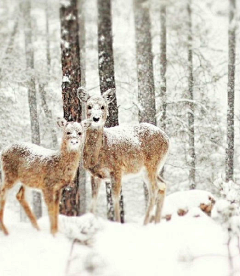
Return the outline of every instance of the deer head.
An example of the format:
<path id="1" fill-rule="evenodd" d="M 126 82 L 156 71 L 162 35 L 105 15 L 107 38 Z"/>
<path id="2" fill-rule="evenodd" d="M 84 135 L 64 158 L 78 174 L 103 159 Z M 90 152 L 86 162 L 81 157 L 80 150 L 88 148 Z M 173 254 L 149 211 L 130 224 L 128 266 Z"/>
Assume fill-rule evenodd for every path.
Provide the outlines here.
<path id="1" fill-rule="evenodd" d="M 83 142 L 84 138 L 84 130 L 88 128 L 90 125 L 90 123 L 86 120 L 80 123 L 76 122 L 68 122 L 63 118 L 57 120 L 57 122 L 59 127 L 63 129 L 63 138 L 62 140 L 64 145 L 68 151 L 78 151 L 80 148 Z"/>
<path id="2" fill-rule="evenodd" d="M 91 122 L 91 127 L 95 128 L 102 127 L 103 127 L 106 121 L 108 114 L 108 106 L 112 101 L 114 99 L 115 93 L 115 89 L 110 89 L 103 93 L 102 96 L 89 96 L 88 92 L 81 88 L 78 89 L 78 94 L 79 98 L 81 101 L 86 103 L 86 115 L 87 119 Z"/>

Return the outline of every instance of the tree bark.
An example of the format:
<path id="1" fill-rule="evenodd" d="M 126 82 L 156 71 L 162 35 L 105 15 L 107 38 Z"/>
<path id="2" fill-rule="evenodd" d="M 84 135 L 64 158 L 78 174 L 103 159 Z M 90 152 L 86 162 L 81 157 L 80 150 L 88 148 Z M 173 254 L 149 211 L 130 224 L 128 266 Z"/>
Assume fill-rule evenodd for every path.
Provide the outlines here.
<path id="1" fill-rule="evenodd" d="M 190 100 L 187 104 L 188 119 L 189 141 L 188 158 L 189 168 L 190 166 L 189 177 L 190 189 L 195 189 L 196 185 L 195 176 L 196 166 L 195 145 L 195 127 L 194 106 L 193 102 L 194 98 L 193 91 L 194 86 L 193 69 L 193 56 L 192 43 L 193 39 L 192 34 L 192 13 L 191 0 L 188 0 L 187 7 L 187 14 L 188 36 L 188 43 L 187 41 L 188 49 L 188 96 Z"/>
<path id="2" fill-rule="evenodd" d="M 234 172 L 234 101 L 235 79 L 235 55 L 236 49 L 235 51 L 236 45 L 236 19 L 237 21 L 236 12 L 236 0 L 229 0 L 229 18 L 228 41 L 228 53 L 229 57 L 228 58 L 228 98 L 227 121 L 227 138 L 226 161 L 226 182 L 233 180 Z"/>
<path id="3" fill-rule="evenodd" d="M 32 40 L 32 36 L 31 13 L 31 0 L 23 0 L 23 11 L 25 15 L 24 26 L 25 42 L 26 64 L 27 70 L 29 70 L 29 75 L 30 75 L 28 83 L 28 98 L 30 115 L 31 131 L 32 143 L 40 145 L 40 135 L 38 115 L 37 106 L 37 101 L 35 83 L 35 78 L 33 73 L 34 69 L 34 54 Z M 41 195 L 39 192 L 33 191 L 33 211 L 37 218 L 40 218 L 42 215 L 42 210 Z"/>
<path id="4" fill-rule="evenodd" d="M 98 55 L 98 61 L 100 84 L 100 90 L 102 94 L 107 90 L 111 88 L 115 88 L 114 63 L 113 49 L 112 32 L 112 27 L 111 4 L 111 0 L 98 0 Z M 106 127 L 112 127 L 118 125 L 118 111 L 116 95 L 109 105 L 109 115 L 106 122 Z M 114 216 L 112 199 L 110 183 L 106 182 L 107 203 L 108 209 L 108 219 L 113 220 Z M 120 202 L 120 214 L 122 224 L 124 221 L 124 211 L 123 196 L 121 191 Z"/>
<path id="5" fill-rule="evenodd" d="M 138 85 L 138 99 L 140 107 L 139 110 L 139 122 L 147 122 L 156 125 L 155 87 L 154 85 L 153 62 L 152 48 L 151 37 L 151 27 L 149 11 L 149 1 L 143 0 L 134 0 L 134 6 L 135 28 L 136 50 L 137 65 Z"/>
<path id="6" fill-rule="evenodd" d="M 71 0 L 68 2 L 62 2 L 60 8 L 61 34 L 61 50 L 62 72 L 63 76 L 62 85 L 62 92 L 63 104 L 64 118 L 68 121 L 75 121 L 80 122 L 82 118 L 82 110 L 80 102 L 77 96 L 77 90 L 81 82 L 81 78 L 79 48 L 79 39 L 78 35 L 79 27 L 78 19 L 77 0 Z M 75 187 L 70 189 L 63 189 L 62 196 L 60 204 L 60 213 L 70 216 L 74 215 L 76 216 L 80 214 L 80 190 L 79 186 L 80 177 L 80 173 L 79 168 L 77 174 L 75 181 Z"/>

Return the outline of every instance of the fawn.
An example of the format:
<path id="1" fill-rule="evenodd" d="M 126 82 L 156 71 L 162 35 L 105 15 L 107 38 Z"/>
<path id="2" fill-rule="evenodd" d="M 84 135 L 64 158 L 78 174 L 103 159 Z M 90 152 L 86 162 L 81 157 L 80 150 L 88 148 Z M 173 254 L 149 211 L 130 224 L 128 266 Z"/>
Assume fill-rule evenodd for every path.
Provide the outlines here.
<path id="1" fill-rule="evenodd" d="M 115 215 L 115 220 L 120 222 L 119 197 L 121 189 L 121 183 L 123 175 L 136 174 L 143 171 L 143 176 L 148 188 L 149 197 L 148 206 L 144 220 L 144 224 L 148 223 L 155 204 L 156 204 L 155 221 L 160 223 L 162 206 L 164 201 L 166 190 L 166 186 L 164 181 L 159 175 L 164 164 L 169 150 L 169 140 L 166 134 L 159 128 L 151 124 L 143 123 L 133 126 L 117 126 L 109 128 L 103 128 L 108 115 L 108 105 L 115 94 L 113 89 L 108 90 L 101 96 L 91 96 L 80 87 L 78 93 L 80 100 L 86 103 L 86 117 L 91 123 L 90 127 L 86 130 L 86 137 L 83 148 L 83 164 L 86 169 L 90 171 L 93 177 L 94 188 L 92 194 L 91 210 L 94 214 L 96 208 L 98 193 L 100 185 L 102 179 L 110 178 L 112 186 L 112 190 Z"/>
<path id="2" fill-rule="evenodd" d="M 81 156 L 82 147 L 85 135 L 85 130 L 88 124 L 86 120 L 81 123 L 73 122 L 68 122 L 64 119 L 58 119 L 58 125 L 63 129 L 63 135 L 60 149 L 55 151 L 48 149 L 29 143 L 22 143 L 14 144 L 3 150 L 1 158 L 2 168 L 2 185 L 0 191 L 0 227 L 7 236 L 8 231 L 3 221 L 4 208 L 8 190 L 11 189 L 18 181 L 22 184 L 16 197 L 25 211 L 31 222 L 34 227 L 39 231 L 39 227 L 35 216 L 32 212 L 25 198 L 25 187 L 35 188 L 42 191 L 48 210 L 50 221 L 51 233 L 54 235 L 58 230 L 59 201 L 60 201 L 61 189 L 72 183 L 74 180 Z"/>

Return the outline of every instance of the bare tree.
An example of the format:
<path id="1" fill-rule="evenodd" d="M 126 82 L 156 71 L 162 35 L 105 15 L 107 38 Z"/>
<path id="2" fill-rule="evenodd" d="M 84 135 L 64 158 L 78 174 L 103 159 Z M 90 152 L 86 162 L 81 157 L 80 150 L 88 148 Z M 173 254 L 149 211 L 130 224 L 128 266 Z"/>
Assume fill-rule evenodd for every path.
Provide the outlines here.
<path id="1" fill-rule="evenodd" d="M 62 81 L 62 92 L 63 104 L 64 118 L 68 121 L 75 121 L 80 122 L 82 115 L 82 110 L 80 102 L 77 96 L 77 90 L 81 81 L 80 60 L 79 51 L 80 53 L 79 44 L 79 39 L 78 34 L 79 28 L 78 21 L 78 17 L 77 0 L 71 0 L 67 2 L 62 1 L 60 8 L 61 34 L 61 49 L 62 71 L 63 78 Z M 60 206 L 60 213 L 67 215 L 80 215 L 80 190 L 79 185 L 80 173 L 79 169 L 75 180 L 75 184 L 74 188 L 68 189 L 67 188 L 63 190 L 62 195 Z"/>
<path id="2" fill-rule="evenodd" d="M 35 84 L 35 77 L 33 73 L 34 69 L 34 53 L 32 41 L 32 35 L 31 12 L 31 0 L 23 0 L 23 11 L 25 15 L 24 26 L 25 42 L 26 64 L 27 69 L 29 72 L 29 78 L 27 86 L 28 88 L 28 98 L 30 115 L 31 129 L 32 143 L 40 145 L 40 133 L 38 116 L 37 105 L 36 89 Z M 34 191 L 33 194 L 33 210 L 37 218 L 42 217 L 42 206 L 41 193 Z"/>
<path id="3" fill-rule="evenodd" d="M 138 99 L 140 107 L 139 112 L 139 122 L 146 122 L 156 124 L 155 88 L 154 86 L 153 63 L 152 47 L 151 38 L 151 25 L 149 11 L 149 1 L 143 0 L 134 0 L 135 31 L 136 49 L 137 66 L 138 84 Z"/>
<path id="4" fill-rule="evenodd" d="M 190 187 L 191 189 L 195 189 L 196 185 L 195 178 L 196 164 L 195 147 L 195 129 L 194 122 L 195 124 L 194 109 L 194 105 L 193 101 L 194 99 L 193 90 L 194 86 L 193 69 L 193 54 L 192 43 L 193 39 L 192 32 L 192 6 L 191 0 L 188 0 L 187 5 L 187 15 L 188 37 L 187 43 L 188 51 L 188 97 L 190 101 L 187 102 L 187 107 L 188 125 L 189 139 L 188 158 L 189 168 L 190 166 L 189 177 Z"/>
<path id="5" fill-rule="evenodd" d="M 102 94 L 107 90 L 111 88 L 115 88 L 114 63 L 113 51 L 112 30 L 111 4 L 111 0 L 98 0 L 98 55 L 99 67 L 100 89 Z M 106 127 L 112 127 L 118 125 L 118 112 L 116 95 L 115 94 L 109 106 L 109 115 L 106 123 Z M 110 183 L 106 183 L 107 200 L 108 208 L 108 218 L 112 221 L 114 218 L 114 214 L 112 198 L 111 193 Z M 120 202 L 120 206 L 121 210 L 120 213 L 121 218 L 121 222 L 124 222 L 123 196 L 121 191 Z"/>
<path id="6" fill-rule="evenodd" d="M 236 0 L 229 0 L 229 18 L 228 41 L 228 94 L 228 98 L 227 121 L 227 138 L 226 161 L 226 181 L 233 180 L 234 172 L 234 100 L 235 78 L 235 61 L 236 33 L 236 19 L 237 21 L 236 14 Z"/>
<path id="7" fill-rule="evenodd" d="M 85 0 L 80 0 L 78 1 L 79 21 L 79 36 L 80 56 L 80 61 L 81 81 L 80 86 L 84 88 L 86 87 L 86 40 L 85 19 Z M 82 162 L 80 165 L 80 174 L 81 176 L 79 180 L 80 198 L 80 215 L 86 213 L 86 205 L 87 207 L 86 200 L 86 172 L 84 168 Z M 85 105 L 82 105 L 82 119 L 84 119 L 85 113 Z"/>
<path id="8" fill-rule="evenodd" d="M 52 112 L 49 107 L 48 105 L 47 98 L 46 85 L 50 78 L 51 59 L 50 50 L 50 43 L 49 24 L 49 10 L 48 1 L 46 0 L 45 2 L 46 26 L 45 24 L 46 30 L 46 50 L 47 70 L 47 78 L 44 78 L 45 81 L 39 81 L 39 90 L 41 102 L 42 107 L 46 117 L 48 125 L 51 126 L 52 124 Z M 55 130 L 52 126 L 51 128 L 52 145 L 53 149 L 57 147 L 57 135 Z"/>
<path id="9" fill-rule="evenodd" d="M 161 108 L 160 112 L 162 113 L 161 120 L 161 126 L 165 132 L 166 129 L 166 99 L 167 97 L 166 93 L 167 87 L 166 77 L 167 63 L 167 56 L 166 58 L 167 51 L 167 47 L 166 26 L 166 3 L 162 2 L 160 8 L 160 24 L 161 22 L 160 31 L 160 92 L 161 104 Z"/>
<path id="10" fill-rule="evenodd" d="M 135 29 L 136 53 L 137 65 L 138 87 L 138 100 L 140 108 L 139 109 L 139 122 L 147 122 L 156 125 L 156 116 L 155 95 L 155 91 L 153 69 L 153 57 L 152 53 L 151 30 L 151 26 L 149 10 L 149 2 L 145 0 L 134 0 L 134 7 Z M 143 188 L 144 187 L 145 204 L 147 207 L 148 201 L 148 190 L 144 182 Z"/>

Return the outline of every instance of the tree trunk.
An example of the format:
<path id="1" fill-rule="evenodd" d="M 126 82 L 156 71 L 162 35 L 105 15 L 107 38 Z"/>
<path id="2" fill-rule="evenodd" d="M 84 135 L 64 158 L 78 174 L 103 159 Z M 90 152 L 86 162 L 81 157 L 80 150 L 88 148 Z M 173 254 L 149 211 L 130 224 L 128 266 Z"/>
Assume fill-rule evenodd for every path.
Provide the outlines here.
<path id="1" fill-rule="evenodd" d="M 115 88 L 114 65 L 113 47 L 112 34 L 112 28 L 111 5 L 111 0 L 98 0 L 98 54 L 99 52 L 98 60 L 100 84 L 100 89 L 102 93 L 111 88 Z M 118 111 L 116 95 L 109 105 L 109 115 L 106 122 L 106 127 L 112 127 L 118 125 Z M 112 221 L 114 216 L 113 211 L 113 207 L 112 200 L 110 183 L 106 183 L 107 200 L 108 210 L 108 218 Z M 124 222 L 123 197 L 121 191 L 120 204 L 120 208 L 121 222 Z"/>
<path id="2" fill-rule="evenodd" d="M 188 157 L 188 161 L 190 169 L 189 173 L 189 177 L 190 189 L 195 189 L 196 185 L 195 176 L 195 167 L 196 163 L 195 150 L 195 132 L 194 119 L 195 121 L 194 114 L 194 105 L 192 101 L 194 100 L 193 91 L 194 84 L 193 73 L 193 64 L 192 35 L 192 13 L 191 0 L 188 0 L 187 8 L 187 12 L 188 38 L 188 96 L 190 100 L 187 105 L 188 117 L 189 142 Z"/>
<path id="3" fill-rule="evenodd" d="M 80 86 L 86 88 L 86 42 L 85 17 L 85 0 L 80 0 L 78 1 L 79 21 L 79 35 L 80 55 L 80 61 L 81 81 Z M 83 166 L 82 161 L 80 164 L 80 175 L 81 175 L 79 184 L 80 194 L 80 215 L 86 213 L 86 205 L 87 207 L 86 198 L 86 172 Z M 85 119 L 85 105 L 82 105 L 82 119 Z"/>
<path id="4" fill-rule="evenodd" d="M 166 78 L 167 61 L 166 54 L 167 50 L 166 46 L 167 44 L 166 31 L 166 4 L 162 3 L 160 9 L 160 20 L 161 24 L 160 28 L 160 40 L 161 38 L 160 45 L 160 88 L 161 108 L 162 115 L 161 118 L 161 127 L 165 132 L 166 128 L 166 103 L 167 99 L 166 88 L 167 87 Z"/>
<path id="5" fill-rule="evenodd" d="M 29 70 L 29 76 L 30 74 L 28 85 L 28 98 L 30 115 L 31 127 L 31 131 L 32 143 L 40 145 L 40 135 L 38 115 L 37 108 L 37 103 L 35 83 L 35 78 L 33 73 L 34 67 L 34 54 L 32 40 L 32 36 L 31 13 L 31 0 L 23 0 L 23 11 L 25 15 L 24 26 L 25 41 L 26 63 L 27 70 Z M 41 218 L 42 214 L 41 194 L 39 192 L 33 191 L 33 211 L 37 218 Z"/>
<path id="6" fill-rule="evenodd" d="M 229 19 L 228 42 L 228 49 L 229 53 L 228 68 L 228 98 L 227 121 L 227 138 L 226 161 L 226 181 L 233 180 L 234 172 L 234 100 L 235 78 L 235 58 L 236 36 L 235 34 L 236 30 L 236 24 L 237 19 L 236 14 L 236 0 L 229 0 Z"/>
<path id="7" fill-rule="evenodd" d="M 63 76 L 62 85 L 62 92 L 63 104 L 64 118 L 68 121 L 75 121 L 80 122 L 82 118 L 82 110 L 80 102 L 77 96 L 77 90 L 81 81 L 80 63 L 79 48 L 79 41 L 78 32 L 79 30 L 78 19 L 77 0 L 71 0 L 68 2 L 61 2 L 60 10 L 61 32 L 61 49 L 62 71 Z M 71 189 L 63 189 L 62 196 L 60 204 L 60 213 L 64 214 L 69 216 L 74 215 L 76 216 L 80 214 L 80 190 L 79 186 L 80 177 L 80 173 L 79 168 L 77 174 L 75 181 L 75 187 Z"/>
<path id="8" fill-rule="evenodd" d="M 135 29 L 136 53 L 137 65 L 138 87 L 138 101 L 140 106 L 139 111 L 139 122 L 147 122 L 156 125 L 156 117 L 155 94 L 154 78 L 153 69 L 153 57 L 152 53 L 151 30 L 151 26 L 149 10 L 149 5 L 148 1 L 144 0 L 134 0 L 134 7 Z M 148 202 L 148 190 L 146 185 L 144 182 L 143 186 L 144 190 L 145 205 L 147 208 Z"/>
<path id="9" fill-rule="evenodd" d="M 153 64 L 152 46 L 151 39 L 151 27 L 149 11 L 149 1 L 143 0 L 134 0 L 134 6 L 135 28 L 136 50 L 137 65 L 138 85 L 138 99 L 140 107 L 139 110 L 139 122 L 147 122 L 156 125 L 155 89 L 154 85 Z"/>

